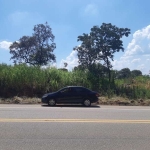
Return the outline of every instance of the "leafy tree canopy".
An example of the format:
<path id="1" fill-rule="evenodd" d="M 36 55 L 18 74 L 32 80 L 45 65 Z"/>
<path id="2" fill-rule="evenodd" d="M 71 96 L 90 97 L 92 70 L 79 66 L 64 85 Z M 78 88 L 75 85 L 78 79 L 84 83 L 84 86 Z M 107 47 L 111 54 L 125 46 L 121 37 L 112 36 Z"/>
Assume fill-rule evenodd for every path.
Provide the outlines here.
<path id="1" fill-rule="evenodd" d="M 103 77 L 101 76 L 107 76 L 107 68 L 106 67 L 99 63 L 93 63 L 90 67 L 89 65 L 89 70 L 86 70 L 88 69 L 82 66 L 83 65 L 79 65 L 75 67 L 74 66 L 74 71 L 78 70 L 82 70 L 83 71 L 84 69 L 85 72 L 90 70 L 90 72 L 91 70 L 93 74 Z"/>
<path id="2" fill-rule="evenodd" d="M 12 54 L 12 55 L 11 59 L 15 61 L 14 62 L 15 64 L 20 63 L 27 63 L 31 65 L 37 65 L 39 66 L 46 65 L 51 62 L 55 62 L 56 60 L 56 58 L 53 52 L 56 47 L 56 45 L 54 42 L 54 35 L 52 34 L 52 30 L 46 21 L 45 25 L 43 24 L 38 24 L 34 26 L 33 32 L 32 36 L 24 36 L 19 39 L 19 41 L 15 41 L 10 47 L 10 54 Z"/>
<path id="3" fill-rule="evenodd" d="M 140 76 L 142 75 L 142 72 L 139 70 L 133 70 L 132 69 L 131 74 L 133 77 Z"/>
<path id="4" fill-rule="evenodd" d="M 126 28 L 119 28 L 115 26 L 110 23 L 106 24 L 107 23 L 103 23 L 100 27 L 98 26 L 93 26 L 93 28 L 91 28 L 91 30 L 90 34 L 87 34 L 83 33 L 83 35 L 79 36 L 78 37 L 78 41 L 82 42 L 81 43 L 81 45 L 74 48 L 78 53 L 77 53 L 79 61 L 79 64 L 88 67 L 92 64 L 101 61 L 103 61 L 106 66 L 110 68 L 112 67 L 109 59 L 113 60 L 114 54 L 115 52 L 119 52 L 120 50 L 124 51 L 123 45 L 123 41 L 120 39 L 124 36 L 128 36 L 130 33 L 130 29 Z"/>
<path id="5" fill-rule="evenodd" d="M 131 76 L 131 72 L 129 68 L 125 68 L 121 69 L 118 73 L 118 77 L 119 79 L 128 78 Z"/>
<path id="6" fill-rule="evenodd" d="M 130 33 L 130 29 L 126 28 L 118 28 L 117 26 L 113 25 L 110 23 L 103 23 L 100 27 L 98 26 L 94 26 L 91 29 L 90 33 L 88 34 L 83 33 L 83 35 L 79 36 L 78 37 L 78 41 L 82 42 L 81 43 L 81 45 L 74 48 L 77 52 L 77 55 L 79 60 L 79 64 L 86 67 L 86 68 L 90 69 L 92 64 L 100 62 L 100 61 L 104 63 L 102 64 L 108 68 L 109 80 L 110 83 L 111 73 L 110 68 L 112 68 L 111 61 L 113 61 L 114 55 L 115 52 L 124 51 L 122 37 L 125 36 L 127 37 Z"/>

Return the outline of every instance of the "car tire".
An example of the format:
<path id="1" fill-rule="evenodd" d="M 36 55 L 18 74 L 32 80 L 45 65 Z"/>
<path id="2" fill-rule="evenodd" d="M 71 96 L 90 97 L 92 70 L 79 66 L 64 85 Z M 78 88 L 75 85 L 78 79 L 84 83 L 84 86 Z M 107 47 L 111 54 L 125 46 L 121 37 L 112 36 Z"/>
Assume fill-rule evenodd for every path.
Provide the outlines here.
<path id="1" fill-rule="evenodd" d="M 49 99 L 48 104 L 50 106 L 55 106 L 56 104 L 56 103 L 55 99 Z"/>
<path id="2" fill-rule="evenodd" d="M 90 99 L 86 98 L 85 100 L 84 98 L 83 105 L 87 107 L 91 106 L 91 102 Z"/>

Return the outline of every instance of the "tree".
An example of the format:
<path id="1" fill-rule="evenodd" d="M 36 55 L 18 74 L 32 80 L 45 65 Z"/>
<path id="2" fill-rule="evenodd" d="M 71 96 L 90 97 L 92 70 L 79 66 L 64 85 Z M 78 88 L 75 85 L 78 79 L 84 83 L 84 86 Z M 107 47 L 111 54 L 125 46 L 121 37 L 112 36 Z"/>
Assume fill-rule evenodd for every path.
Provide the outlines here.
<path id="1" fill-rule="evenodd" d="M 109 80 L 110 83 L 110 78 L 111 78 L 110 74 L 111 70 L 110 69 L 112 68 L 111 61 L 113 61 L 114 55 L 115 52 L 119 52 L 120 50 L 124 51 L 123 45 L 123 41 L 120 39 L 124 36 L 128 37 L 127 36 L 130 34 L 130 29 L 126 28 L 119 28 L 115 26 L 110 23 L 106 24 L 107 23 L 103 23 L 100 27 L 98 26 L 94 26 L 91 30 L 90 34 L 84 34 L 80 36 L 78 36 L 78 41 L 82 42 L 81 43 L 81 45 L 74 48 L 78 53 L 77 53 L 79 61 L 79 65 L 80 64 L 87 67 L 88 68 L 94 63 L 98 63 L 96 62 L 102 61 L 104 65 L 108 68 Z"/>
<path id="2" fill-rule="evenodd" d="M 75 66 L 73 69 L 73 71 L 79 71 L 77 70 L 82 71 L 86 72 L 86 67 L 85 69 L 82 65 L 77 65 L 79 66 Z"/>
<path id="3" fill-rule="evenodd" d="M 92 46 L 94 42 L 92 39 L 92 38 L 89 34 L 85 34 L 85 32 L 82 36 L 78 36 L 78 37 L 77 41 L 81 41 L 82 42 L 80 46 L 73 47 L 75 48 L 73 49 L 77 51 L 77 55 L 79 60 L 79 64 L 83 66 L 85 68 L 89 69 L 90 66 L 95 63 L 98 58 L 96 56 L 96 52 L 93 46 Z"/>
<path id="4" fill-rule="evenodd" d="M 64 67 L 65 69 L 68 65 L 68 63 L 66 62 L 64 62 Z"/>
<path id="5" fill-rule="evenodd" d="M 52 34 L 52 30 L 46 21 L 45 25 L 43 24 L 39 24 L 34 26 L 33 32 L 32 36 L 24 36 L 19 39 L 19 41 L 15 41 L 10 47 L 10 54 L 12 54 L 11 60 L 12 59 L 13 59 L 15 64 L 18 63 L 26 63 L 32 65 L 37 65 L 39 66 L 46 65 L 51 62 L 55 62 L 56 60 L 55 56 L 53 53 L 54 49 L 56 48 L 56 44 L 54 42 L 54 35 Z"/>
<path id="6" fill-rule="evenodd" d="M 139 70 L 132 70 L 131 73 L 132 77 L 141 76 L 142 74 L 143 73 Z"/>
<path id="7" fill-rule="evenodd" d="M 129 68 L 125 68 L 121 69 L 118 73 L 118 78 L 120 79 L 129 78 L 131 76 L 131 72 Z"/>

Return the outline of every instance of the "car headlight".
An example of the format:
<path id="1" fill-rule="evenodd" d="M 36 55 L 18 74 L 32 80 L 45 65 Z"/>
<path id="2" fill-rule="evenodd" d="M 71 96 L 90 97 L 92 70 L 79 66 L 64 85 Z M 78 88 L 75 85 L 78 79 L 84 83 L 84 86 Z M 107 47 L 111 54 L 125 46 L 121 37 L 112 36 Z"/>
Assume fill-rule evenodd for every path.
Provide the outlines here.
<path id="1" fill-rule="evenodd" d="M 48 96 L 46 95 L 45 95 L 41 98 L 46 98 Z"/>

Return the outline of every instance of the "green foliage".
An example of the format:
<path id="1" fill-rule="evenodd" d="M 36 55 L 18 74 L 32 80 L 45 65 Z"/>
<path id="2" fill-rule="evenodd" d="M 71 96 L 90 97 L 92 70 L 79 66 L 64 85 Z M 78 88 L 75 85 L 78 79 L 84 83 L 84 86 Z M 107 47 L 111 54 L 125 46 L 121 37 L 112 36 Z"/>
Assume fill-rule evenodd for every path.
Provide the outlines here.
<path id="1" fill-rule="evenodd" d="M 129 68 L 125 68 L 121 69 L 118 73 L 117 78 L 121 79 L 125 78 L 129 78 L 131 76 L 131 72 Z"/>
<path id="2" fill-rule="evenodd" d="M 123 43 L 121 39 L 124 36 L 128 36 L 130 33 L 130 29 L 126 28 L 119 28 L 115 26 L 110 23 L 109 24 L 103 23 L 100 27 L 98 26 L 94 26 L 91 30 L 90 34 L 84 34 L 80 36 L 78 36 L 78 41 L 82 42 L 81 43 L 81 45 L 74 48 L 78 53 L 79 64 L 86 67 L 87 68 L 93 64 L 99 61 L 103 60 L 107 65 L 107 67 L 111 68 L 111 65 L 109 59 L 113 60 L 113 56 L 115 52 L 119 52 L 121 49 L 122 51 L 124 50 L 123 45 Z"/>
<path id="3" fill-rule="evenodd" d="M 114 56 L 115 52 L 124 51 L 122 37 L 128 37 L 130 33 L 130 29 L 126 28 L 119 28 L 109 23 L 108 24 L 104 23 L 100 26 L 93 26 L 89 34 L 84 34 L 78 37 L 78 41 L 80 41 L 81 45 L 74 48 L 77 52 L 77 54 L 79 61 L 79 66 L 75 67 L 73 71 L 69 72 L 66 68 L 68 64 L 65 61 L 64 68 L 59 69 L 51 67 L 45 68 L 40 67 L 56 61 L 56 58 L 53 52 L 57 45 L 54 42 L 54 35 L 52 34 L 52 30 L 47 23 L 45 25 L 41 24 L 35 25 L 34 27 L 32 36 L 24 36 L 10 46 L 10 54 L 13 56 L 10 58 L 14 60 L 14 66 L 4 64 L 0 64 L 0 97 L 23 96 L 31 96 L 29 97 L 37 96 L 41 96 L 45 93 L 55 91 L 65 86 L 73 85 L 84 86 L 92 90 L 98 91 L 103 95 L 110 97 L 114 95 L 126 97 L 133 99 L 146 98 L 150 98 L 150 76 L 143 76 L 141 70 L 134 70 L 132 71 L 128 68 L 124 68 L 119 71 L 115 70 L 111 70 L 112 66 L 111 61 L 113 61 Z M 30 66 L 26 65 L 29 64 Z"/>
<path id="4" fill-rule="evenodd" d="M 66 72 L 66 71 L 55 69 L 57 68 L 51 68 L 41 69 L 40 67 L 28 66 L 26 64 L 22 64 L 13 66 L 10 66 L 5 64 L 1 64 L 0 67 L 0 97 L 9 97 L 18 95 L 19 96 L 32 96 L 30 97 L 36 96 L 40 96 L 47 92 L 50 92 L 55 91 L 65 86 L 72 85 L 82 85 L 86 87 L 90 87 L 90 84 L 88 80 L 87 75 L 83 73 L 83 71 Z"/>
<path id="5" fill-rule="evenodd" d="M 142 74 L 143 73 L 139 70 L 132 70 L 131 72 L 131 76 L 134 77 L 141 76 Z"/>
<path id="6" fill-rule="evenodd" d="M 112 68 L 111 61 L 113 61 L 114 55 L 114 53 L 121 51 L 121 50 L 124 51 L 122 37 L 124 36 L 128 37 L 128 36 L 130 33 L 130 29 L 126 28 L 119 28 L 115 26 L 110 23 L 106 24 L 107 23 L 103 23 L 99 28 L 99 26 L 95 26 L 94 25 L 90 32 L 89 34 L 82 33 L 84 34 L 80 36 L 78 36 L 78 41 L 82 42 L 81 43 L 81 45 L 74 48 L 77 52 L 78 57 L 79 61 L 79 64 L 90 70 L 91 66 L 97 62 L 101 62 L 100 61 L 104 63 L 103 65 L 107 67 L 107 69 L 109 80 L 109 86 L 110 88 L 111 73 L 110 69 Z"/>
<path id="7" fill-rule="evenodd" d="M 0 68 L 0 84 L 1 82 L 0 91 L 0 95 L 8 97 L 14 95 L 25 95 L 34 96 L 35 90 L 36 92 L 37 93 L 42 93 L 40 92 L 43 88 L 44 90 L 44 84 L 43 84 L 45 80 L 43 72 L 40 71 L 39 67 L 30 67 L 24 64 L 20 65 L 16 65 L 12 67 L 12 66 L 1 65 Z"/>
<path id="8" fill-rule="evenodd" d="M 115 71 L 115 77 L 119 79 L 132 78 L 139 77 L 137 76 L 142 76 L 142 72 L 139 70 L 132 70 L 131 72 L 129 68 L 124 68 L 119 71 Z"/>
<path id="9" fill-rule="evenodd" d="M 139 76 L 135 77 L 133 82 L 132 78 L 119 79 L 115 79 L 115 74 L 111 79 L 110 86 L 107 85 L 109 85 L 109 81 L 108 77 L 101 69 L 101 64 L 99 67 L 100 70 L 98 70 L 98 66 L 93 67 L 93 72 L 89 72 L 91 71 L 77 69 L 70 72 L 50 67 L 46 68 L 42 68 L 34 66 L 28 66 L 25 64 L 16 65 L 12 66 L 4 64 L 0 64 L 0 97 L 22 96 L 37 97 L 41 97 L 44 93 L 56 91 L 61 88 L 68 86 L 75 85 L 84 86 L 91 89 L 91 90 L 95 90 L 102 94 L 100 95 L 111 97 L 115 95 L 125 97 L 132 99 L 141 99 L 150 98 L 150 77 L 148 76 Z M 113 75 L 116 71 L 110 71 Z"/>
<path id="10" fill-rule="evenodd" d="M 26 64 L 35 65 L 39 66 L 46 65 L 51 62 L 54 62 L 56 59 L 54 54 L 53 53 L 54 49 L 56 48 L 56 44 L 52 41 L 54 41 L 54 36 L 52 33 L 52 31 L 49 25 L 46 23 L 45 25 L 41 24 L 35 25 L 33 31 L 34 29 L 34 31 L 32 36 L 24 36 L 19 39 L 19 41 L 15 41 L 10 47 L 10 54 L 12 55 L 11 59 L 13 59 L 15 64 L 26 63 Z"/>
<path id="11" fill-rule="evenodd" d="M 131 99 L 141 99 L 139 98 L 143 99 L 148 98 L 149 100 L 150 96 L 150 77 L 139 76 L 137 77 L 133 80 L 130 79 L 132 78 L 120 79 L 115 80 L 116 90 L 116 95 L 127 97 Z"/>

